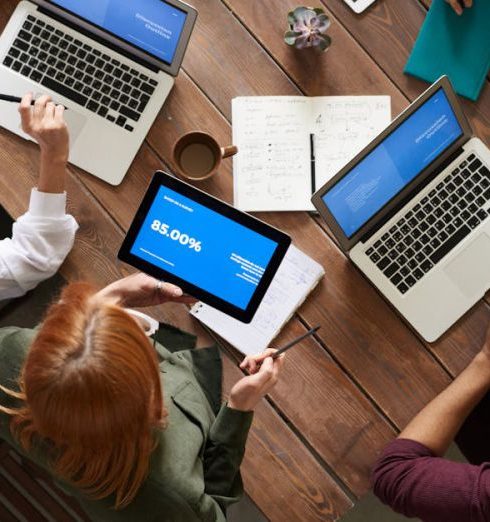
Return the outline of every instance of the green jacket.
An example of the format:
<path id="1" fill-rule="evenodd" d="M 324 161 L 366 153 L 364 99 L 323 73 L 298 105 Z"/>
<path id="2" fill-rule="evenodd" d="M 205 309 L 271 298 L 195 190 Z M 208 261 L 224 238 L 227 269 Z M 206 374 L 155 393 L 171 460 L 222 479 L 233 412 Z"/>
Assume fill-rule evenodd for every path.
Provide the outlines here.
<path id="1" fill-rule="evenodd" d="M 239 468 L 243 457 L 246 440 L 253 414 L 234 411 L 223 404 L 216 417 L 197 378 L 190 350 L 172 353 L 158 344 L 157 349 L 163 361 L 160 365 L 165 404 L 169 412 L 168 427 L 161 431 L 159 443 L 152 456 L 149 475 L 132 503 L 122 510 L 113 510 L 114 500 L 111 496 L 99 501 L 89 500 L 68 484 L 58 481 L 59 486 L 75 497 L 92 520 L 108 522 L 114 521 L 161 522 L 226 521 L 225 510 L 228 505 L 238 501 L 243 492 Z M 18 390 L 17 377 L 36 331 L 16 328 L 2 328 L 0 332 L 0 384 L 11 389 Z M 24 453 L 11 435 L 9 428 L 9 416 L 0 412 L 0 437 L 16 448 L 20 453 Z M 42 452 L 40 448 L 26 456 L 38 465 L 49 470 Z M 13 407 L 18 406 L 20 402 L 0 392 L 0 405 Z"/>

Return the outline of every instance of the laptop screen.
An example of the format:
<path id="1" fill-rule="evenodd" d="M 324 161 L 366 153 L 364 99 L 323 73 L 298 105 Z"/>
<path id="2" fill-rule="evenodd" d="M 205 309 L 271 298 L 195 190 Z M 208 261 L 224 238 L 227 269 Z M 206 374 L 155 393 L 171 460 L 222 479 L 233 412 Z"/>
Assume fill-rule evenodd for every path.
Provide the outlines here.
<path id="1" fill-rule="evenodd" d="M 462 136 L 463 132 L 442 87 L 441 87 L 423 104 L 394 130 L 324 195 L 322 199 L 346 236 L 350 238 L 409 183 L 457 140 Z"/>
<path id="2" fill-rule="evenodd" d="M 187 15 L 184 11 L 162 0 L 51 0 L 52 3 L 107 31 L 160 60 L 170 65 L 174 57 L 186 19 Z"/>

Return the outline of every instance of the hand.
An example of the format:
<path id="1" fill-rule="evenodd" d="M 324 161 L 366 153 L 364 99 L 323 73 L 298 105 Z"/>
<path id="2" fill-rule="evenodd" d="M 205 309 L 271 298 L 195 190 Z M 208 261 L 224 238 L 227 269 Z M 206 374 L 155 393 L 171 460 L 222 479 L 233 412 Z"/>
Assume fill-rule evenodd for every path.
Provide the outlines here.
<path id="1" fill-rule="evenodd" d="M 180 288 L 170 283 L 161 283 L 152 277 L 142 273 L 138 273 L 114 282 L 98 292 L 97 296 L 109 299 L 115 299 L 120 306 L 129 308 L 138 307 L 144 307 L 158 305 L 169 301 L 183 303 L 192 304 L 196 302 L 195 298 L 189 296 L 185 296 Z"/>
<path id="2" fill-rule="evenodd" d="M 50 96 L 44 95 L 37 99 L 34 106 L 30 105 L 33 98 L 32 93 L 28 93 L 22 99 L 19 109 L 23 131 L 28 134 L 37 141 L 41 149 L 41 153 L 49 162 L 66 164 L 68 160 L 69 150 L 69 138 L 68 129 L 64 119 L 64 112 L 65 108 L 61 105 L 55 105 L 51 100 Z"/>
<path id="3" fill-rule="evenodd" d="M 459 15 L 463 15 L 463 9 L 462 4 L 467 8 L 471 7 L 473 3 L 473 0 L 460 0 L 450 0 L 446 0 L 451 6 L 455 12 Z"/>
<path id="4" fill-rule="evenodd" d="M 247 370 L 250 374 L 237 382 L 231 390 L 228 406 L 233 409 L 241 411 L 250 411 L 254 410 L 259 401 L 274 387 L 277 382 L 284 359 L 283 354 L 274 360 L 271 355 L 277 351 L 272 349 L 268 349 L 260 355 L 246 357 L 240 365 L 240 368 Z"/>

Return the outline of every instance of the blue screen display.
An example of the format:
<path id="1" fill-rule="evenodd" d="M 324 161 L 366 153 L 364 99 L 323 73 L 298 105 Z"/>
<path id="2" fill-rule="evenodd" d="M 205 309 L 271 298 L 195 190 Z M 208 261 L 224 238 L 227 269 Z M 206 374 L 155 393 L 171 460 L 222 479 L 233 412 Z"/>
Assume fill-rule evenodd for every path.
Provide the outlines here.
<path id="1" fill-rule="evenodd" d="M 161 0 L 50 0 L 55 4 L 67 10 L 113 34 L 141 49 L 170 64 L 174 57 L 185 21 L 187 16 L 185 12 Z"/>
<path id="2" fill-rule="evenodd" d="M 160 187 L 133 245 L 130 252 L 134 255 L 224 300 L 241 309 L 246 309 L 278 245 L 275 241 L 269 239 L 166 187 Z"/>
<path id="3" fill-rule="evenodd" d="M 462 135 L 462 130 L 444 92 L 442 87 L 422 105 L 325 194 L 322 199 L 348 238 L 354 234 L 377 212 Z"/>

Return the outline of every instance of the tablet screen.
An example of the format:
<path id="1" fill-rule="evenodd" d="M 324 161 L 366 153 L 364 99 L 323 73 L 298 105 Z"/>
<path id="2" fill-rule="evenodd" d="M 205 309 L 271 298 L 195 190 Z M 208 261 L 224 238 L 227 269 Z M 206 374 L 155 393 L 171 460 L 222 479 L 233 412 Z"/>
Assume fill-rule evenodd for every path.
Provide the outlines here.
<path id="1" fill-rule="evenodd" d="M 167 186 L 160 185 L 150 203 L 146 205 L 144 217 L 140 223 L 129 248 L 129 254 L 199 288 L 241 310 L 247 309 L 270 263 L 277 253 L 281 237 L 277 241 L 250 227 L 237 221 L 233 213 L 241 215 L 267 229 L 269 228 L 278 235 L 288 237 L 273 228 L 210 197 L 205 196 L 225 206 L 225 210 L 212 208 L 207 204 L 203 204 Z M 178 184 L 182 182 L 172 180 Z M 280 250 L 284 250 L 282 243 Z"/>

